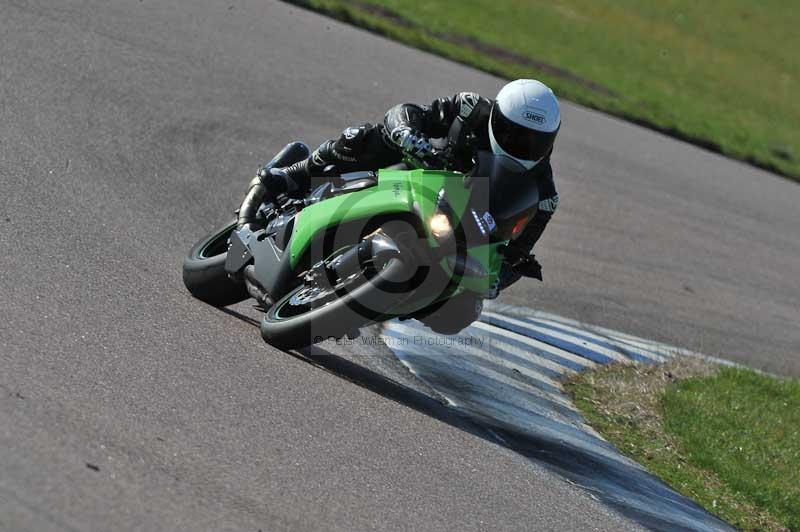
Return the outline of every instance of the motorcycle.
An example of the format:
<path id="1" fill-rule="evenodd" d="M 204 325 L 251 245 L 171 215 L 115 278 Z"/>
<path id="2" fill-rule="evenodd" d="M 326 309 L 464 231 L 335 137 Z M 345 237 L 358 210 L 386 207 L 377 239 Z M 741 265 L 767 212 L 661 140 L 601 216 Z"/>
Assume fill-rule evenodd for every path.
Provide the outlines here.
<path id="1" fill-rule="evenodd" d="M 193 246 L 183 262 L 183 280 L 191 295 L 214 306 L 227 306 L 252 297 L 263 314 L 260 330 L 264 341 L 283 349 L 299 348 L 331 338 L 357 338 L 361 327 L 391 319 L 418 319 L 439 334 L 455 334 L 478 318 L 485 298 L 497 297 L 500 271 L 509 242 L 519 235 L 538 208 L 538 189 L 515 160 L 488 152 L 478 152 L 473 170 L 467 174 L 444 170 L 392 168 L 336 176 L 335 168 L 326 169 L 327 180 L 301 199 L 266 196 L 256 176 L 234 220 L 208 235 Z M 287 145 L 264 168 L 285 167 L 308 156 L 307 145 L 297 142 Z"/>

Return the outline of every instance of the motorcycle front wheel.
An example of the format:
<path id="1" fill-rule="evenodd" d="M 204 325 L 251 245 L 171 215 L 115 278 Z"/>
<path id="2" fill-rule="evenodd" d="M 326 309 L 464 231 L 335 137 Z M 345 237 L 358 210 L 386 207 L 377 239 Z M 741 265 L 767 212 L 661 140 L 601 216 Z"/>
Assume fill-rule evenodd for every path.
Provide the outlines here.
<path id="1" fill-rule="evenodd" d="M 410 265 L 399 258 L 392 258 L 379 271 L 370 276 L 362 274 L 333 286 L 323 288 L 303 284 L 291 291 L 267 310 L 261 324 L 261 333 L 264 340 L 274 346 L 284 349 L 295 349 L 317 343 L 329 338 L 338 339 L 370 323 L 380 322 L 393 317 L 391 311 L 408 296 L 401 288 L 409 277 Z"/>

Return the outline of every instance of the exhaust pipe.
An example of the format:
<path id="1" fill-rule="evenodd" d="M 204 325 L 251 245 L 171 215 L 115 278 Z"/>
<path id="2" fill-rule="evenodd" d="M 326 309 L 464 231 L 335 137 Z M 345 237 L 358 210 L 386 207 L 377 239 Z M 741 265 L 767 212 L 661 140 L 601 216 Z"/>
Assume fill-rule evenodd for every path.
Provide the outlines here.
<path id="1" fill-rule="evenodd" d="M 394 240 L 382 233 L 376 232 L 355 246 L 336 258 L 329 266 L 340 280 L 352 275 L 360 273 L 365 266 L 370 265 L 383 264 L 393 256 L 400 256 L 400 249 Z"/>

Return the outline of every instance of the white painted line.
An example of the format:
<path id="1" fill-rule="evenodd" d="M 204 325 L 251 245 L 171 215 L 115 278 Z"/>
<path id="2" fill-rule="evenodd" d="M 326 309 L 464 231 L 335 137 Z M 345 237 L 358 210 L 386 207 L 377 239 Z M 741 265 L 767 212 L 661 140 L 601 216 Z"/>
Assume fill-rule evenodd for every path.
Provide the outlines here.
<path id="1" fill-rule="evenodd" d="M 699 356 L 705 356 L 698 353 L 668 344 L 647 339 L 637 336 L 607 328 L 582 322 L 550 313 L 528 309 L 521 307 L 511 307 L 504 304 L 503 309 L 511 312 L 518 317 L 525 317 L 542 321 L 549 321 L 566 326 L 574 327 L 580 330 L 589 330 L 602 337 L 608 337 L 647 349 L 647 348 L 674 353 L 689 354 Z"/>
<path id="2" fill-rule="evenodd" d="M 564 396 L 551 393 L 535 386 L 509 377 L 490 368 L 482 367 L 475 369 L 489 375 L 494 379 L 515 388 L 558 404 L 574 412 L 579 412 Z M 533 370 L 521 367 L 484 351 L 478 346 L 458 345 L 460 351 L 510 369 L 515 369 L 524 375 L 548 385 L 562 393 L 563 389 L 561 383 Z M 404 324 L 390 323 L 390 327 L 398 332 L 408 334 L 416 334 L 420 332 Z M 405 351 L 410 351 L 404 348 Z"/>
<path id="3" fill-rule="evenodd" d="M 479 323 L 486 326 L 494 328 L 501 331 L 503 335 L 509 338 L 528 345 L 536 349 L 547 352 L 555 356 L 572 362 L 584 368 L 589 369 L 596 367 L 597 363 L 591 360 L 584 358 L 562 349 L 518 333 L 480 322 L 474 322 L 471 326 L 475 326 Z"/>
<path id="4" fill-rule="evenodd" d="M 686 356 L 703 360 L 730 367 L 747 367 L 739 363 L 664 343 L 648 340 L 644 338 L 603 327 L 584 323 L 576 320 L 545 312 L 523 307 L 518 307 L 493 301 L 486 301 L 483 309 L 520 317 L 532 317 L 536 319 L 545 319 L 564 324 L 579 327 L 586 327 L 598 334 L 611 336 L 620 341 L 626 341 L 646 347 L 651 347 L 664 350 L 672 355 Z"/>
<path id="5" fill-rule="evenodd" d="M 585 340 L 572 336 L 568 334 L 550 330 L 542 327 L 537 326 L 532 323 L 490 312 L 484 312 L 484 314 L 499 320 L 504 320 L 516 325 L 527 328 L 545 335 L 583 347 L 589 350 L 620 362 L 630 362 L 631 359 L 615 351 Z"/>
<path id="6" fill-rule="evenodd" d="M 459 369 L 466 372 L 479 374 L 482 378 L 494 380 L 515 389 L 524 396 L 532 396 L 551 403 L 557 404 L 565 409 L 575 413 L 580 414 L 576 407 L 567 400 L 561 393 L 553 394 L 535 386 L 509 377 L 492 369 L 484 367 L 472 367 L 464 366 Z M 549 410 L 546 405 L 542 405 L 541 410 L 537 410 L 537 413 L 553 419 L 563 420 L 564 418 L 555 411 Z M 407 347 L 393 347 L 396 352 L 403 352 L 417 356 L 426 356 L 412 350 Z M 476 353 L 468 354 L 477 358 L 486 358 L 485 356 L 481 356 L 480 351 L 476 349 Z M 574 425 L 574 421 L 568 424 Z M 457 356 L 455 355 L 444 355 L 447 356 Z M 463 350 L 463 345 L 459 347 Z"/>
<path id="7" fill-rule="evenodd" d="M 485 350 L 475 347 L 468 347 L 464 350 L 473 355 L 511 370 L 515 370 L 524 375 L 548 385 L 556 389 L 563 393 L 563 387 L 561 383 L 533 369 L 522 367 L 506 359 L 501 356 L 497 356 Z"/>
<path id="8" fill-rule="evenodd" d="M 526 318 L 530 318 L 542 321 L 550 321 L 559 324 L 574 327 L 580 330 L 588 330 L 593 332 L 602 337 L 609 336 L 619 339 L 633 342 L 645 347 L 649 347 L 661 349 L 679 350 L 680 348 L 667 344 L 650 340 L 618 331 L 595 325 L 588 324 L 580 321 L 542 311 L 535 310 L 523 307 L 518 307 L 505 304 L 495 303 L 490 303 L 485 306 L 486 310 L 502 314 L 506 312 L 513 316 Z"/>
<path id="9" fill-rule="evenodd" d="M 652 347 L 648 347 L 641 345 L 634 346 L 632 343 L 615 338 L 610 335 L 605 336 L 595 333 L 587 328 L 583 328 L 540 318 L 534 318 L 523 318 L 526 320 L 534 320 L 544 323 L 568 333 L 572 332 L 610 344 L 619 346 L 622 350 L 634 352 L 640 356 L 662 362 L 666 360 L 666 356 L 658 352 Z"/>
<path id="10" fill-rule="evenodd" d="M 653 353 L 657 353 L 665 360 L 685 350 L 676 347 L 658 343 L 643 341 L 639 341 L 632 339 L 621 337 L 611 333 L 608 336 L 611 341 L 621 344 L 623 347 L 628 346 L 632 348 L 647 350 Z"/>
<path id="11" fill-rule="evenodd" d="M 567 367 L 535 354 L 534 352 L 525 350 L 502 339 L 504 336 L 508 336 L 505 330 L 499 328 L 476 320 L 469 328 L 481 329 L 491 336 L 490 345 L 498 347 L 512 354 L 530 361 L 535 364 L 563 375 L 570 375 L 578 373 L 574 369 Z"/>

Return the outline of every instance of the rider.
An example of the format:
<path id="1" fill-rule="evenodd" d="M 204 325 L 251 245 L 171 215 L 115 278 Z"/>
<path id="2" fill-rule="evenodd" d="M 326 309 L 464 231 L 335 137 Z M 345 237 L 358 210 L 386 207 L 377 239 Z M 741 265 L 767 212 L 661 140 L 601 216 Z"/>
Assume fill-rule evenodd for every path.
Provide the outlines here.
<path id="1" fill-rule="evenodd" d="M 309 190 L 312 177 L 325 176 L 325 169 L 332 164 L 338 174 L 367 170 L 378 170 L 404 161 L 411 166 L 433 169 L 448 168 L 464 172 L 473 168 L 475 153 L 479 150 L 491 150 L 494 154 L 510 156 L 523 166 L 538 186 L 540 199 L 537 212 L 523 231 L 506 249 L 506 259 L 501 272 L 499 289 L 506 288 L 523 276 L 541 279 L 541 267 L 530 252 L 542 234 L 559 202 L 550 162 L 553 145 L 561 124 L 559 103 L 550 88 L 537 80 L 521 79 L 505 84 L 493 102 L 473 92 L 462 92 L 449 98 L 439 98 L 427 106 L 406 103 L 395 106 L 386 113 L 383 124 L 366 124 L 345 129 L 338 139 L 325 141 L 307 158 L 285 168 L 272 168 L 261 172 L 261 181 L 272 194 L 284 193 L 294 197 L 302 197 Z"/>

